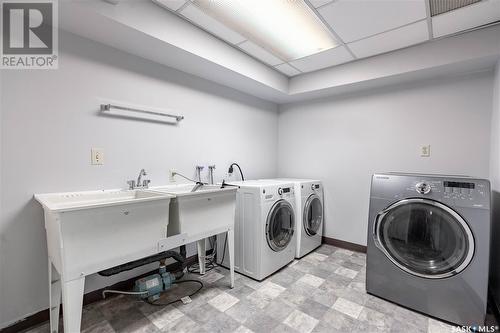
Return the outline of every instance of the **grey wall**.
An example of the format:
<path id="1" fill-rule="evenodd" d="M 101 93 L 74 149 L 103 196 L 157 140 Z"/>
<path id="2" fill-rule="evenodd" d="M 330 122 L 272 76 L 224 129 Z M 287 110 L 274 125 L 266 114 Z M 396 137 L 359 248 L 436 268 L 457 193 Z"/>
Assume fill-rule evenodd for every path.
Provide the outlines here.
<path id="1" fill-rule="evenodd" d="M 60 33 L 60 68 L 56 70 L 22 71 L 2 71 L 1 130 L 1 192 L 2 204 L 0 227 L 0 328 L 27 315 L 48 307 L 47 256 L 42 210 L 31 197 L 37 193 L 126 187 L 125 181 L 136 177 L 140 168 L 146 168 L 153 185 L 167 184 L 170 167 L 193 177 L 195 164 L 216 164 L 216 180 L 222 180 L 230 162 L 238 161 L 249 178 L 274 177 L 277 171 L 276 157 L 278 121 L 277 106 L 195 77 L 158 65 L 68 33 Z M 98 116 L 99 103 L 106 100 L 170 109 L 186 117 L 178 127 L 155 123 Z M 95 289 L 127 277 L 122 275 L 109 279 L 95 276 L 87 279 L 86 290 Z M 90 151 L 92 147 L 104 148 L 105 164 L 101 166 L 90 166 Z"/>
<path id="2" fill-rule="evenodd" d="M 323 179 L 325 187 L 325 236 L 366 245 L 367 218 L 371 175 L 375 172 L 394 171 L 473 175 L 487 178 L 489 174 L 490 120 L 492 105 L 492 73 L 478 73 L 471 75 L 433 81 L 427 81 L 372 90 L 366 93 L 280 106 L 279 127 L 279 175 Z M 420 157 L 420 145 L 431 144 L 431 157 L 425 158 Z"/>
<path id="3" fill-rule="evenodd" d="M 490 287 L 496 304 L 500 309 L 500 60 L 497 64 L 494 75 L 493 99 L 491 125 L 491 139 L 490 162 L 490 178 L 492 190 L 492 238 L 490 261 Z"/>

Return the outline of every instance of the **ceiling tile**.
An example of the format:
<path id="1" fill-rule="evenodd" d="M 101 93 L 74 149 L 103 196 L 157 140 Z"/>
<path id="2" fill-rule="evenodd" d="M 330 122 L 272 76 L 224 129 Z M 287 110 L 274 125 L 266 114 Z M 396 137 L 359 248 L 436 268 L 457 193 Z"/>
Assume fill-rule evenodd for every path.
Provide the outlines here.
<path id="1" fill-rule="evenodd" d="M 500 0 L 484 0 L 465 7 L 432 17 L 433 37 L 439 37 L 444 36 L 472 28 L 500 20 Z"/>
<path id="2" fill-rule="evenodd" d="M 273 67 L 284 74 L 288 76 L 293 76 L 301 73 L 301 72 L 286 63 Z"/>
<path id="3" fill-rule="evenodd" d="M 291 62 L 289 63 L 298 69 L 303 72 L 308 72 L 332 66 L 341 64 L 355 59 L 347 50 L 344 46 L 338 46 L 340 47 L 333 48 L 329 50 L 306 57 Z"/>
<path id="4" fill-rule="evenodd" d="M 186 7 L 180 11 L 180 14 L 188 19 L 197 25 L 208 31 L 216 36 L 229 42 L 229 43 L 236 44 L 246 40 L 246 38 L 230 29 L 225 26 L 216 20 L 206 14 L 199 9 L 191 4 Z"/>
<path id="5" fill-rule="evenodd" d="M 163 7 L 169 9 L 173 11 L 175 11 L 182 7 L 185 4 L 186 0 L 154 0 L 152 1 Z"/>
<path id="6" fill-rule="evenodd" d="M 322 6 L 333 1 L 334 0 L 309 0 L 309 1 L 314 8 L 317 8 Z"/>
<path id="7" fill-rule="evenodd" d="M 347 44 L 347 45 L 357 58 L 361 58 L 383 53 L 420 43 L 428 40 L 429 38 L 427 21 L 425 20 L 371 37 Z"/>
<path id="8" fill-rule="evenodd" d="M 274 66 L 283 63 L 284 61 L 274 55 L 265 49 L 252 42 L 248 40 L 238 45 L 241 49 L 258 59 L 272 66 Z"/>
<path id="9" fill-rule="evenodd" d="M 370 0 L 339 0 L 318 9 L 318 10 L 325 20 L 328 23 L 344 42 L 350 42 L 393 29 L 426 18 L 426 13 L 425 0 L 380 0 L 376 1 Z"/>

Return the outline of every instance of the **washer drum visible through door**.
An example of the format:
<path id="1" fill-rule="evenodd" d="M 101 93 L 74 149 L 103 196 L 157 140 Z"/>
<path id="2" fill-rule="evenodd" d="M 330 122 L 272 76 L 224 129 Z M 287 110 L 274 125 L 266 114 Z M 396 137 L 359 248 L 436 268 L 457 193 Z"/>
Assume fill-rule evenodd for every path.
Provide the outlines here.
<path id="1" fill-rule="evenodd" d="M 320 199 L 317 194 L 311 194 L 308 198 L 304 206 L 303 219 L 303 226 L 305 231 L 308 236 L 313 236 L 317 234 L 321 226 L 323 219 L 323 207 Z"/>
<path id="2" fill-rule="evenodd" d="M 294 232 L 294 213 L 292 205 L 283 199 L 276 202 L 271 209 L 267 218 L 266 227 L 266 235 L 267 241 L 272 250 L 278 252 L 284 250 L 289 244 L 292 241 Z"/>
<path id="3" fill-rule="evenodd" d="M 449 207 L 437 201 L 420 198 L 410 198 L 396 202 L 376 215 L 373 227 L 373 235 L 375 244 L 396 266 L 405 271 L 416 276 L 433 279 L 447 278 L 457 274 L 464 270 L 473 258 L 475 245 L 473 235 L 466 221 L 455 211 Z"/>

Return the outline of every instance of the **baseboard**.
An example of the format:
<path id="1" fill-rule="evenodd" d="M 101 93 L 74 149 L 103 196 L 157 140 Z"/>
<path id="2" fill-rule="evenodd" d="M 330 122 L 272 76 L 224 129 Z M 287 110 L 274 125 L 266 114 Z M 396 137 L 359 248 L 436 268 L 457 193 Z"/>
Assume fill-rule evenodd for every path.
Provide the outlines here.
<path id="1" fill-rule="evenodd" d="M 143 274 L 117 283 L 113 285 L 90 292 L 84 295 L 83 303 L 86 305 L 102 300 L 102 292 L 106 289 L 123 290 L 121 291 L 131 290 L 134 286 L 135 281 L 140 278 L 156 273 L 157 273 L 157 269 Z M 15 333 L 41 324 L 49 320 L 49 309 L 45 309 L 31 315 L 20 321 L 0 330 L 1 333 Z M 181 265 L 177 262 L 174 262 L 166 267 L 168 271 L 174 271 L 179 269 Z M 188 257 L 186 261 L 188 265 L 195 263 L 198 259 L 198 255 L 192 255 L 194 256 Z M 207 255 L 211 254 L 212 250 L 208 250 Z M 61 308 L 61 314 L 62 312 L 62 306 Z"/>
<path id="2" fill-rule="evenodd" d="M 367 251 L 367 247 L 363 245 L 361 245 L 354 243 L 333 238 L 331 238 L 323 236 L 322 238 L 322 242 L 326 244 L 353 251 L 357 252 L 366 253 Z"/>

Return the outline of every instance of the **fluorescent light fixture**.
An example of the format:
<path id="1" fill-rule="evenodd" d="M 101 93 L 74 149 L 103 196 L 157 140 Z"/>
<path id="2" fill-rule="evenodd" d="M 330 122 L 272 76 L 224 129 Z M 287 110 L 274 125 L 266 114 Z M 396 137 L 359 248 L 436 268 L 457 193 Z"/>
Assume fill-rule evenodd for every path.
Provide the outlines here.
<path id="1" fill-rule="evenodd" d="M 303 0 L 194 0 L 193 3 L 204 12 L 228 27 L 244 36 L 253 42 L 285 61 L 289 61 L 304 57 L 335 47 L 339 44 L 321 21 Z"/>

